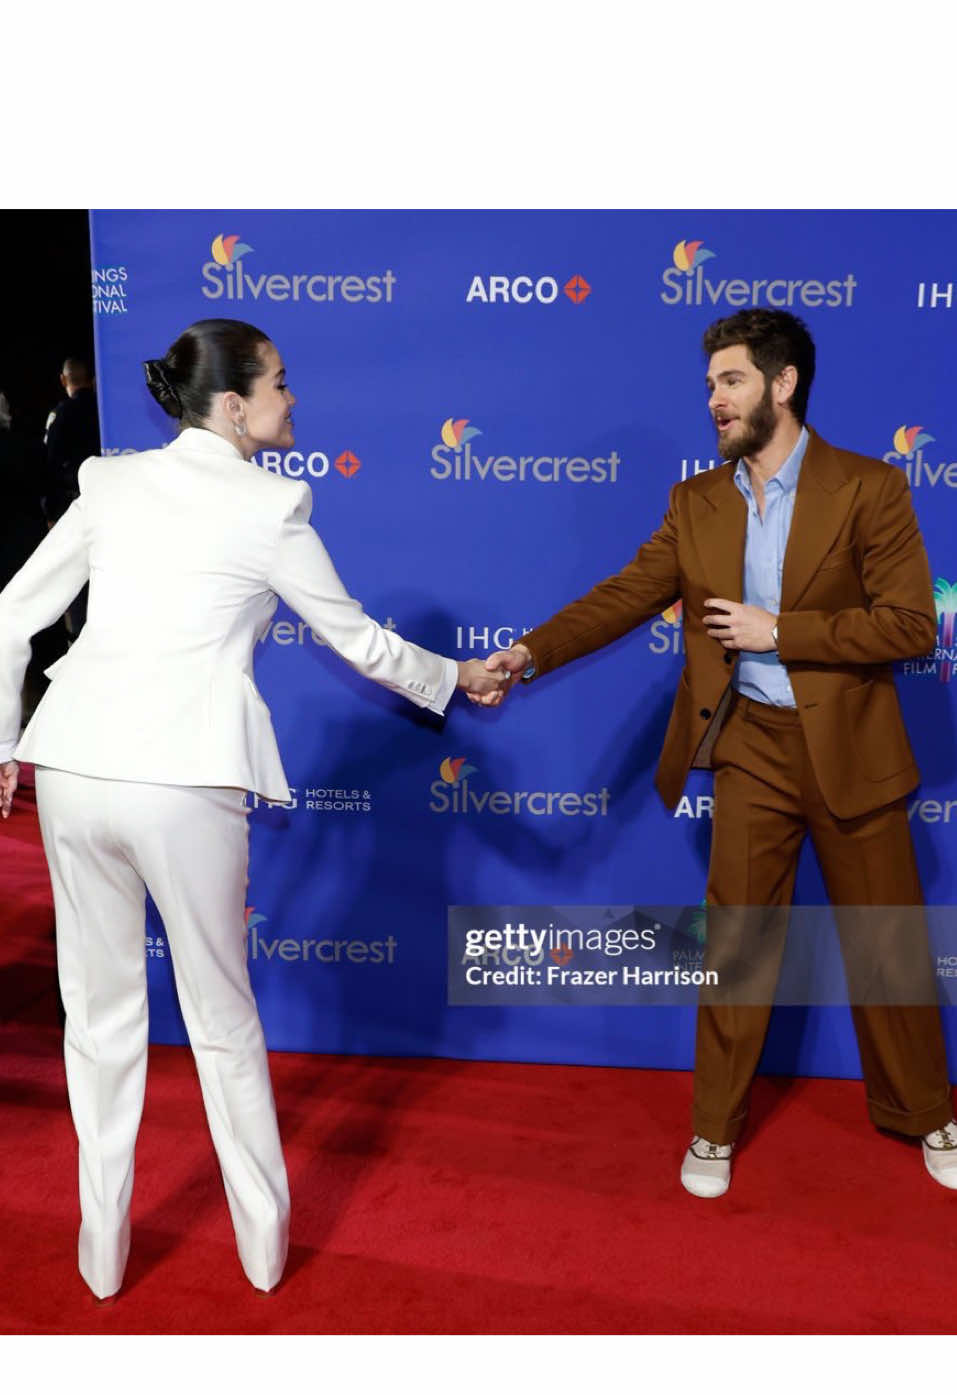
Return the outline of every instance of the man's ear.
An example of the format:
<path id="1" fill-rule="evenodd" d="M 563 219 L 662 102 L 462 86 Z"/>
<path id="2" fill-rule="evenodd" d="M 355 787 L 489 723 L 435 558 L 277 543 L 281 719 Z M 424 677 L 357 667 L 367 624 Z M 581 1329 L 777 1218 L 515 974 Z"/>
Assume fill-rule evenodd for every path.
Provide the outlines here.
<path id="1" fill-rule="evenodd" d="M 785 406 L 793 396 L 797 386 L 798 378 L 797 369 L 792 365 L 787 365 L 775 378 L 773 382 L 773 394 L 775 402 L 780 406 Z"/>

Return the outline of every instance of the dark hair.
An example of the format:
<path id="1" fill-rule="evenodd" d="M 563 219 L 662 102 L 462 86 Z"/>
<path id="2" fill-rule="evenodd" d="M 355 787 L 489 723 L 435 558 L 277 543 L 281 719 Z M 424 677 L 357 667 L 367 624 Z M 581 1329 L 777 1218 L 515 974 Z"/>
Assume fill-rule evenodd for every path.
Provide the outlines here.
<path id="1" fill-rule="evenodd" d="M 63 376 L 67 377 L 75 384 L 89 384 L 91 380 L 90 368 L 86 360 L 78 357 L 68 357 L 63 361 L 62 372 Z"/>
<path id="2" fill-rule="evenodd" d="M 706 331 L 703 338 L 703 350 L 709 358 L 719 350 L 739 345 L 746 347 L 752 360 L 768 383 L 790 364 L 797 370 L 797 385 L 787 405 L 799 423 L 804 425 L 809 394 L 815 371 L 815 346 L 806 325 L 798 318 L 786 311 L 767 309 L 748 309 L 714 322 Z"/>
<path id="3" fill-rule="evenodd" d="M 146 381 L 151 394 L 168 415 L 180 419 L 184 426 L 201 426 L 208 418 L 213 394 L 232 390 L 244 398 L 249 396 L 255 379 L 265 371 L 259 347 L 270 342 L 269 336 L 248 323 L 229 319 L 208 319 L 195 322 L 180 335 L 161 359 L 144 361 Z"/>

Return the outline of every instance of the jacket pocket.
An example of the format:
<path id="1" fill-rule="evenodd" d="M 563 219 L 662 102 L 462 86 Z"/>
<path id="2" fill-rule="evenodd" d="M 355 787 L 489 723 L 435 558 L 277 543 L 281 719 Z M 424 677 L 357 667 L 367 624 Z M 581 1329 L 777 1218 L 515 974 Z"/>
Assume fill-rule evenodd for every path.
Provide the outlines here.
<path id="1" fill-rule="evenodd" d="M 912 765 L 914 758 L 894 691 L 873 680 L 843 692 L 842 697 L 847 727 L 858 770 L 870 781 L 879 781 L 894 777 Z"/>

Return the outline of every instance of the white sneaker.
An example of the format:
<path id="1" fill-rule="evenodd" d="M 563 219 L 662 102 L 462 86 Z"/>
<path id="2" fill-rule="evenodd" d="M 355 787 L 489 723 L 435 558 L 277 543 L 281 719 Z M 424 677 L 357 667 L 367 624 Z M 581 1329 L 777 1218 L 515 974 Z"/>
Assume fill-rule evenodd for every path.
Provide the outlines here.
<path id="1" fill-rule="evenodd" d="M 718 1145 L 695 1135 L 684 1159 L 681 1171 L 681 1181 L 686 1190 L 697 1196 L 705 1198 L 714 1198 L 726 1193 L 730 1184 L 732 1145 Z"/>
<path id="2" fill-rule="evenodd" d="M 925 1164 L 930 1175 L 942 1186 L 957 1190 L 957 1122 L 951 1120 L 947 1125 L 924 1136 L 922 1147 Z"/>

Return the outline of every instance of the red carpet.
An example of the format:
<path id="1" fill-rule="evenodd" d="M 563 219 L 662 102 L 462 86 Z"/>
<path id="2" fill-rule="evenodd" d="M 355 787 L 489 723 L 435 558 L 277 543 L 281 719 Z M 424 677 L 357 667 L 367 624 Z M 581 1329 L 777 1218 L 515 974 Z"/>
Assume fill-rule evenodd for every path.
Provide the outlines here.
<path id="1" fill-rule="evenodd" d="M 67 1110 L 51 964 L 49 900 L 29 797 L 0 831 L 0 897 L 5 910 L 0 946 L 0 1333 L 951 1333 L 955 1331 L 954 1275 L 957 1270 L 957 1194 L 938 1188 L 924 1172 L 919 1147 L 875 1133 L 867 1121 L 859 1082 L 758 1080 L 749 1133 L 729 1195 L 713 1203 L 687 1197 L 677 1181 L 690 1106 L 690 1077 L 684 1073 L 274 1054 L 272 1067 L 294 1203 L 290 1263 L 283 1286 L 268 1299 L 255 1295 L 240 1271 L 190 1057 L 182 1048 L 152 1048 L 146 1111 L 138 1145 L 132 1252 L 125 1288 L 115 1305 L 96 1307 L 75 1269 L 76 1149 Z"/>

